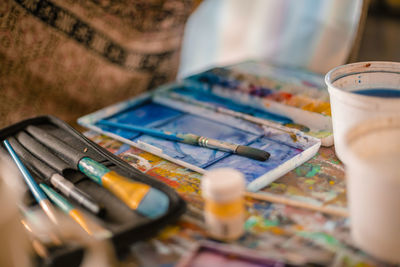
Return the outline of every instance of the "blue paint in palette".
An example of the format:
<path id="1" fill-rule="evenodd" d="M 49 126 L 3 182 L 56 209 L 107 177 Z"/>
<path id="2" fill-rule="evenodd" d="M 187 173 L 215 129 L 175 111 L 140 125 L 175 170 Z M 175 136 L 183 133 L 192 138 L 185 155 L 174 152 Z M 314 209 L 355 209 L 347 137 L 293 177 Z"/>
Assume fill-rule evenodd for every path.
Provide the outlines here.
<path id="1" fill-rule="evenodd" d="M 181 115 L 183 113 L 175 109 L 172 109 L 162 105 L 153 102 L 149 102 L 139 106 L 133 107 L 129 109 L 119 113 L 106 119 L 110 121 L 122 123 L 127 124 L 131 124 L 139 126 L 144 126 L 148 127 L 153 125 L 157 125 L 176 117 Z"/>
<path id="2" fill-rule="evenodd" d="M 233 168 L 243 173 L 245 177 L 247 183 L 250 183 L 264 174 L 272 170 L 282 164 L 282 163 L 291 159 L 302 152 L 303 150 L 295 148 L 291 146 L 269 138 L 263 136 L 254 141 L 250 146 L 268 151 L 271 155 L 267 161 L 263 162 L 259 162 L 249 159 L 245 158 L 235 155 L 231 155 L 213 164 L 206 168 L 206 170 L 210 170 L 218 168 L 227 167 Z"/>
<path id="3" fill-rule="evenodd" d="M 186 114 L 157 127 L 158 130 L 168 131 L 176 133 L 190 133 L 215 139 L 237 144 L 246 145 L 259 137 L 260 136 L 230 126 L 189 114 Z M 133 139 L 134 142 L 141 141 L 147 143 L 162 149 L 164 153 L 174 158 L 179 159 L 199 167 L 204 168 L 217 161 L 231 154 L 229 153 L 212 149 L 200 147 L 153 137 L 148 135 L 142 135 Z"/>
<path id="4" fill-rule="evenodd" d="M 353 91 L 351 92 L 354 93 L 359 94 L 361 95 L 377 97 L 390 98 L 400 98 L 400 89 L 396 89 L 380 88 L 372 88 L 370 89 L 364 89 Z"/>
<path id="5" fill-rule="evenodd" d="M 151 102 L 148 102 L 138 106 L 135 106 L 104 119 L 113 122 L 149 127 L 162 124 L 183 114 L 183 112 L 173 109 L 167 107 L 162 105 Z M 98 124 L 95 125 L 106 131 L 111 132 L 128 139 L 133 139 L 141 134 L 132 131 L 119 129 Z"/>

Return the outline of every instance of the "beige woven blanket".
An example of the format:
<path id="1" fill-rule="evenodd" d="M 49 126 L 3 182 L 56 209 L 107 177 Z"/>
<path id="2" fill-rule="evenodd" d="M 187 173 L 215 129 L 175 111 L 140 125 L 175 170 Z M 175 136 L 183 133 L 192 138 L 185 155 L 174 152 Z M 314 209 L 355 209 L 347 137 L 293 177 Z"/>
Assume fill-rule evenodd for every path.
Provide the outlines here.
<path id="1" fill-rule="evenodd" d="M 90 0 L 3 0 L 0 6 L 0 128 L 21 119 L 41 114 L 53 114 L 73 124 L 79 116 L 116 102 L 129 98 L 143 91 L 174 79 L 176 74 L 181 41 L 185 22 L 193 7 L 193 1 L 169 0 L 126 0 L 112 1 Z"/>

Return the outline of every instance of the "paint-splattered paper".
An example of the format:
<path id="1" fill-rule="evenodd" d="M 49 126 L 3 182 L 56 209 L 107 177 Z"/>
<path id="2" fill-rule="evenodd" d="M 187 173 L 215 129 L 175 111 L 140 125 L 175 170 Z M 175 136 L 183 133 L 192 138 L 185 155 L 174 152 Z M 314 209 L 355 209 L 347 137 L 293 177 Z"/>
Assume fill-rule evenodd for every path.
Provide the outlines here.
<path id="1" fill-rule="evenodd" d="M 246 202 L 247 212 L 245 226 L 246 234 L 233 244 L 256 250 L 266 257 L 295 264 L 317 263 L 321 266 L 391 266 L 378 261 L 359 250 L 352 244 L 349 233 L 349 222 L 347 218 L 332 216 L 321 213 L 280 204 L 274 204 L 247 198 Z M 203 203 L 200 188 L 201 174 L 189 170 L 166 160 L 134 147 L 124 144 L 109 137 L 88 131 L 87 136 L 100 145 L 125 160 L 134 167 L 174 188 L 188 202 L 188 211 L 177 224 L 167 227 L 156 239 L 136 244 L 131 248 L 130 260 L 134 263 L 143 266 L 174 266 L 181 257 L 196 247 L 199 241 L 207 239 L 207 235 L 202 216 Z M 343 166 L 334 156 L 334 148 L 322 148 L 314 158 L 285 175 L 263 191 L 288 197 L 298 196 L 297 201 L 317 201 L 346 207 L 346 199 L 340 196 L 345 193 L 345 182 L 342 170 Z"/>
<path id="2" fill-rule="evenodd" d="M 260 191 L 259 193 L 270 193 L 296 200 L 313 204 L 328 206 L 334 206 L 340 208 L 346 208 L 347 204 L 345 185 L 345 175 L 343 165 L 334 153 L 334 149 L 321 147 L 318 153 L 311 159 L 294 170 Z"/>

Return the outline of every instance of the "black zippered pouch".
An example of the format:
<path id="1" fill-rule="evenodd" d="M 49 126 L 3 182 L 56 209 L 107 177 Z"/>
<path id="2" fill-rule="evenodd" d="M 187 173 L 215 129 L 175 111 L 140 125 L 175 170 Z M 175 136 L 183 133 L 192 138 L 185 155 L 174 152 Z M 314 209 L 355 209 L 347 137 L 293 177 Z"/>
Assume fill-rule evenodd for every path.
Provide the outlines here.
<path id="1" fill-rule="evenodd" d="M 76 187 L 83 191 L 103 207 L 105 212 L 101 217 L 97 216 L 100 219 L 102 226 L 112 232 L 110 239 L 118 256 L 123 256 L 128 250 L 130 245 L 138 241 L 146 239 L 153 236 L 161 229 L 168 224 L 175 221 L 185 212 L 186 204 L 175 191 L 163 183 L 147 175 L 142 173 L 108 151 L 93 142 L 64 122 L 59 119 L 52 116 L 41 116 L 22 121 L 7 127 L 0 130 L 0 137 L 2 141 L 10 137 L 15 137 L 21 132 L 25 132 L 27 126 L 34 125 L 47 133 L 60 139 L 75 149 L 81 152 L 115 172 L 132 180 L 146 184 L 164 193 L 169 198 L 169 206 L 166 212 L 159 217 L 153 219 L 142 215 L 131 209 L 124 203 L 110 192 L 91 180 L 81 172 L 75 170 L 71 167 L 62 171 L 63 176 L 73 183 Z M 83 249 L 80 247 L 67 247 L 61 246 L 50 251 L 50 257 L 44 260 L 38 261 L 39 265 L 76 266 L 81 262 L 83 255 Z M 28 193 L 24 203 L 33 208 L 37 208 L 38 205 L 30 193 Z M 34 178 L 38 181 L 44 181 L 33 171 Z M 84 209 L 72 200 L 67 198 L 76 207 Z M 4 145 L 2 143 L 2 150 L 6 154 Z M 23 162 L 28 164 L 29 167 L 29 162 Z"/>

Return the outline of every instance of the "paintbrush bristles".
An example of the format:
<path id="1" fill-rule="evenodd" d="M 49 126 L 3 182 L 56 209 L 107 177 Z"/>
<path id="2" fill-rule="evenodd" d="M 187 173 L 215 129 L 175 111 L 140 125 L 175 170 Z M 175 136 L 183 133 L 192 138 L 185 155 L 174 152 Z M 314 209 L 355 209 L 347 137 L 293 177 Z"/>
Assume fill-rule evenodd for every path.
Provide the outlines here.
<path id="1" fill-rule="evenodd" d="M 267 152 L 259 149 L 247 146 L 238 146 L 237 150 L 236 151 L 237 154 L 243 156 L 257 160 L 261 161 L 265 161 L 270 158 L 270 153 Z"/>
<path id="2" fill-rule="evenodd" d="M 201 137 L 193 134 L 187 134 L 177 133 L 176 136 L 182 139 L 180 142 L 192 145 L 199 145 L 199 138 Z"/>

